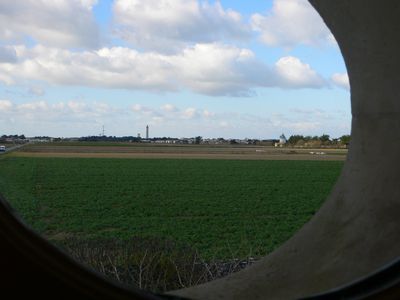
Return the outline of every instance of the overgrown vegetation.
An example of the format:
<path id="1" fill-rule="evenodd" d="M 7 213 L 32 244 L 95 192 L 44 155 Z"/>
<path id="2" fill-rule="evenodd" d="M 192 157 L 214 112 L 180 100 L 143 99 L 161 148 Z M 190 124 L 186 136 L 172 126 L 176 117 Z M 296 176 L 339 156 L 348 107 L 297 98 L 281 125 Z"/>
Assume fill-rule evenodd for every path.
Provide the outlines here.
<path id="1" fill-rule="evenodd" d="M 135 237 L 131 239 L 122 241 L 115 239 L 85 240 L 70 238 L 58 242 L 58 246 L 78 261 L 114 280 L 143 289 L 158 293 L 184 288 L 203 283 L 234 273 L 252 264 L 255 260 L 251 257 L 240 260 L 234 257 L 223 260 L 212 259 L 207 261 L 203 260 L 195 249 L 185 245 L 163 239 Z"/>

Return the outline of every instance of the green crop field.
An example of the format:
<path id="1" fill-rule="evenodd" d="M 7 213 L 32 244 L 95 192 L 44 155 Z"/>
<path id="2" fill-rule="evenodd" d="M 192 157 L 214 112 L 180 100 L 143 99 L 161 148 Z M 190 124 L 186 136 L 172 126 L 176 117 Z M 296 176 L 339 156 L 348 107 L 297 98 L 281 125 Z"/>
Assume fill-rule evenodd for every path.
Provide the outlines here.
<path id="1" fill-rule="evenodd" d="M 26 222 L 50 240 L 57 240 L 72 236 L 88 239 L 105 238 L 128 239 L 132 237 L 160 237 L 191 245 L 205 258 L 220 258 L 251 255 L 262 255 L 270 252 L 290 237 L 317 211 L 332 188 L 344 163 L 337 161 L 276 161 L 151 159 L 42 158 L 3 157 L 0 161 L 0 191 L 20 214 Z"/>

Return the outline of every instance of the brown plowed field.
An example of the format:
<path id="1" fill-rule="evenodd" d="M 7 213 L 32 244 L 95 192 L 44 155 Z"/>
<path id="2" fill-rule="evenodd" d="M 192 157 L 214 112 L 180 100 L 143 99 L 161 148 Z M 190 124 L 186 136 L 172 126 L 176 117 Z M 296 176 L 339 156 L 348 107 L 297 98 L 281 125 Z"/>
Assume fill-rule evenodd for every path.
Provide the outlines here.
<path id="1" fill-rule="evenodd" d="M 135 145 L 113 146 L 73 145 L 35 144 L 37 145 L 29 145 L 18 151 L 10 154 L 14 156 L 35 157 L 71 157 L 94 158 L 147 158 L 202 159 L 234 159 L 257 160 L 346 160 L 347 149 L 303 149 L 281 148 L 254 146 L 239 146 L 223 145 L 219 146 L 195 145 L 142 145 L 144 144 Z M 324 154 L 316 154 L 316 152 L 324 152 Z"/>

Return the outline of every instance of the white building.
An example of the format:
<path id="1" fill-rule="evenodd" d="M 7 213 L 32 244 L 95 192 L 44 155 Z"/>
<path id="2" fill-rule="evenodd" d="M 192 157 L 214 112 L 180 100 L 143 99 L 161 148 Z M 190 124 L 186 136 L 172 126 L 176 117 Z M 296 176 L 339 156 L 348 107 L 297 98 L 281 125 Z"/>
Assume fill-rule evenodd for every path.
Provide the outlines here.
<path id="1" fill-rule="evenodd" d="M 282 134 L 279 138 L 279 142 L 277 143 L 275 143 L 275 147 L 283 147 L 283 144 L 284 146 L 287 142 L 287 140 L 284 134 L 282 132 Z"/>

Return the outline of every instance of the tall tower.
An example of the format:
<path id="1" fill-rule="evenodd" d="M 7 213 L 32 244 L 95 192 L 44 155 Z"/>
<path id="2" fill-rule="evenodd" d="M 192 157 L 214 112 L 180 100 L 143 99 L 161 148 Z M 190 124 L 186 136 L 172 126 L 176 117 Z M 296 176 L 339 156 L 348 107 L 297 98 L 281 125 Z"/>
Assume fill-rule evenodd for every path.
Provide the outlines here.
<path id="1" fill-rule="evenodd" d="M 146 129 L 146 139 L 149 139 L 149 127 L 147 124 Z"/>

